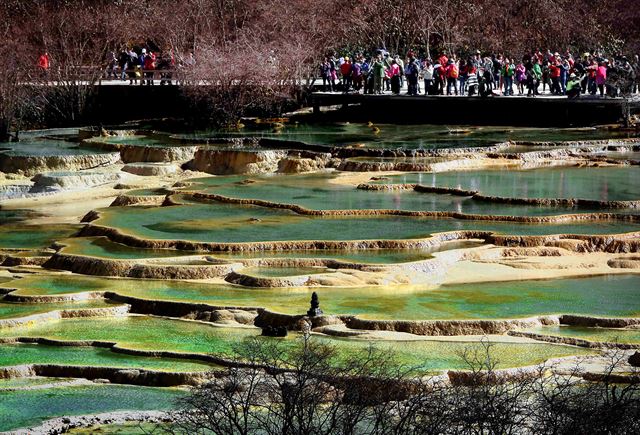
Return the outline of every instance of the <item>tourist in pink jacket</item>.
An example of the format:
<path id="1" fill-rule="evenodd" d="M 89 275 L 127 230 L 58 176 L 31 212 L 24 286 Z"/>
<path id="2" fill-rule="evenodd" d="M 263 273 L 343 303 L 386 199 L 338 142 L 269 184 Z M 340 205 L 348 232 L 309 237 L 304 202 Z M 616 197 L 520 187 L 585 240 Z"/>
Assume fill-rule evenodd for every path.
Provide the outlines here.
<path id="1" fill-rule="evenodd" d="M 596 84 L 599 90 L 600 96 L 603 97 L 604 95 L 604 87 L 606 82 L 607 74 L 607 69 L 604 62 L 599 62 L 598 66 L 596 70 Z"/>

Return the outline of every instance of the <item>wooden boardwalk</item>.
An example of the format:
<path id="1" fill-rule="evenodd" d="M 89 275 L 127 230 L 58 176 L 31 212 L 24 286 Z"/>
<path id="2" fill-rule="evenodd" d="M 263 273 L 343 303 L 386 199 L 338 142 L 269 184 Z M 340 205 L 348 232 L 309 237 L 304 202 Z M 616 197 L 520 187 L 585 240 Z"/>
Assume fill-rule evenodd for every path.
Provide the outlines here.
<path id="1" fill-rule="evenodd" d="M 445 96 L 372 95 L 317 92 L 310 97 L 315 114 L 321 114 L 321 108 L 331 106 L 341 106 L 343 116 L 363 121 L 450 124 L 511 125 L 554 126 L 586 126 L 599 124 L 620 123 L 627 113 L 635 114 L 640 112 L 640 100 L 629 100 L 621 98 L 604 98 L 585 96 L 578 99 L 549 95 L 532 97 L 518 96 L 496 96 L 484 98 L 477 97 Z"/>

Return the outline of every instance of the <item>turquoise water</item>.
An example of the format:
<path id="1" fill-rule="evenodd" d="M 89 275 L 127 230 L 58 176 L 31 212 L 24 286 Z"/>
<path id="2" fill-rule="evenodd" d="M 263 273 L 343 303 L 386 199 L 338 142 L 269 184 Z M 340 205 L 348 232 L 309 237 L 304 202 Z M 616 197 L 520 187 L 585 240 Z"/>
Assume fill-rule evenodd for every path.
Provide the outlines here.
<path id="1" fill-rule="evenodd" d="M 88 347 L 71 347 L 51 346 L 36 344 L 0 344 L 0 367 L 5 367 L 26 364 L 51 364 L 81 366 L 110 367 L 123 368 L 133 368 L 166 371 L 171 372 L 198 372 L 214 370 L 215 366 L 204 363 L 170 358 L 161 358 L 121 354 L 104 348 Z"/>
<path id="2" fill-rule="evenodd" d="M 186 190 L 200 190 L 206 193 L 214 193 L 232 197 L 259 199 L 275 202 L 296 204 L 312 209 L 390 209 L 462 212 L 472 214 L 515 215 L 523 216 L 552 215 L 577 212 L 574 208 L 517 205 L 509 204 L 497 204 L 475 201 L 468 197 L 410 191 L 367 191 L 358 189 L 354 186 L 331 183 L 337 174 L 325 174 L 294 175 L 211 177 L 189 180 L 195 184 Z M 430 180 L 443 174 L 409 174 L 401 176 L 390 177 L 392 182 L 415 183 L 419 179 L 422 183 L 431 185 Z M 603 211 L 599 209 L 580 208 L 578 212 L 590 212 Z M 242 183 L 246 180 L 254 181 L 251 183 Z M 636 173 L 640 174 L 639 168 Z"/>
<path id="3" fill-rule="evenodd" d="M 52 294 L 71 293 L 92 290 L 111 290 L 119 294 L 147 299 L 196 302 L 227 306 L 256 306 L 291 314 L 306 313 L 313 290 L 319 294 L 322 309 L 328 314 L 356 314 L 362 317 L 376 319 L 472 319 L 515 318 L 546 314 L 578 314 L 614 317 L 640 316 L 640 275 L 630 275 L 609 275 L 585 278 L 519 281 L 456 285 L 431 288 L 424 286 L 402 286 L 346 288 L 272 289 L 255 289 L 229 285 L 167 281 L 121 280 L 72 276 L 57 277 L 35 276 L 12 282 L 11 286 L 20 287 L 18 294 Z"/>
<path id="4" fill-rule="evenodd" d="M 26 225 L 10 224 L 0 226 L 0 248 L 15 248 L 30 249 L 47 248 L 54 242 L 60 239 L 69 237 L 78 231 L 80 227 L 79 225 L 66 225 L 62 224 L 42 225 Z"/>
<path id="5" fill-rule="evenodd" d="M 219 354 L 229 356 L 235 356 L 234 350 L 239 342 L 250 337 L 255 337 L 260 333 L 260 329 L 252 329 L 217 327 L 191 322 L 137 316 L 121 318 L 80 319 L 66 319 L 59 322 L 0 330 L 0 336 L 30 336 L 55 338 L 65 340 L 107 340 L 116 341 L 124 347 L 151 350 L 164 350 Z M 375 341 L 376 346 L 385 351 L 395 354 L 400 363 L 428 371 L 467 367 L 460 355 L 464 350 L 478 345 L 462 341 L 381 341 Z M 495 343 L 494 355 L 501 367 L 519 366 L 538 363 L 552 357 L 580 354 L 586 351 L 572 347 L 544 344 Z M 336 346 L 339 351 L 347 353 L 366 351 L 372 341 L 364 340 L 349 340 L 326 337 L 317 337 L 322 341 Z M 296 334 L 290 334 L 285 343 L 286 350 L 299 345 Z M 260 338 L 268 341 L 273 338 Z"/>
<path id="6" fill-rule="evenodd" d="M 3 154 L 10 156 L 64 156 L 83 155 L 100 154 L 104 152 L 80 147 L 78 143 L 68 141 L 47 139 L 33 140 L 29 139 L 24 141 L 4 143 L 0 143 L 0 160 Z"/>
<path id="7" fill-rule="evenodd" d="M 66 254 L 72 254 L 104 258 L 123 259 L 158 258 L 177 257 L 195 254 L 188 251 L 181 251 L 161 249 L 144 249 L 129 247 L 129 246 L 113 242 L 105 237 L 87 238 L 79 237 L 61 240 L 61 243 L 65 245 L 62 252 Z"/>
<path id="8" fill-rule="evenodd" d="M 206 324 L 195 322 L 171 320 L 141 316 L 130 317 L 90 318 L 67 319 L 30 326 L 20 326 L 0 330 L 0 335 L 6 337 L 28 336 L 54 338 L 65 340 L 92 340 L 116 342 L 123 347 L 148 350 L 162 350 L 192 352 L 198 353 L 231 354 L 234 344 L 246 337 L 253 337 L 260 333 L 259 329 L 228 328 L 216 327 Z"/>
<path id="9" fill-rule="evenodd" d="M 59 387 L 44 389 L 9 391 L 0 391 L 0 430 L 5 431 L 37 425 L 49 419 L 66 415 L 80 415 L 129 410 L 167 410 L 172 408 L 177 400 L 187 394 L 186 390 L 171 388 L 157 388 L 121 385 L 96 385 L 87 386 Z"/>
<path id="10" fill-rule="evenodd" d="M 483 146 L 508 140 L 531 141 L 583 140 L 617 137 L 626 137 L 628 133 L 591 129 L 554 129 L 532 128 L 455 126 L 450 128 L 446 126 L 375 124 L 380 131 L 376 132 L 365 124 L 353 123 L 340 123 L 316 125 L 285 123 L 285 127 L 276 133 L 271 124 L 255 127 L 247 127 L 236 132 L 205 132 L 195 135 L 185 135 L 185 137 L 211 140 L 238 137 L 253 137 L 300 141 L 312 144 L 337 145 L 361 145 L 372 148 L 392 148 L 425 149 L 456 147 Z"/>
<path id="11" fill-rule="evenodd" d="M 103 210 L 101 218 L 95 224 L 118 228 L 126 233 L 150 239 L 185 240 L 204 242 L 224 242 L 235 243 L 263 241 L 314 240 L 406 239 L 423 238 L 434 233 L 467 229 L 493 231 L 505 234 L 523 235 L 568 234 L 613 234 L 639 230 L 640 224 L 614 221 L 598 222 L 581 222 L 564 224 L 521 224 L 506 222 L 474 221 L 393 216 L 347 217 L 314 217 L 298 215 L 292 212 L 253 206 L 241 206 L 214 202 L 209 204 L 196 204 L 168 207 L 112 207 Z"/>
<path id="12" fill-rule="evenodd" d="M 398 263 L 423 260 L 431 257 L 432 252 L 448 249 L 455 249 L 480 246 L 478 242 L 452 242 L 440 248 L 426 249 L 393 250 L 387 249 L 377 250 L 343 251 L 324 250 L 320 251 L 266 251 L 239 253 L 228 253 L 220 252 L 206 256 L 222 260 L 232 261 L 240 259 L 273 258 L 321 258 L 362 263 L 383 264 Z M 120 259 L 161 258 L 196 254 L 188 251 L 141 249 L 113 242 L 105 237 L 87 238 L 78 237 L 60 241 L 68 246 L 64 247 L 63 253 L 105 258 Z"/>
<path id="13" fill-rule="evenodd" d="M 561 167 L 526 170 L 494 170 L 447 172 L 434 174 L 430 173 L 412 173 L 390 177 L 393 183 L 417 183 L 429 186 L 450 187 L 478 191 L 485 195 L 494 196 L 524 198 L 578 198 L 605 201 L 624 200 L 639 200 L 640 166 L 628 167 Z"/>
<path id="14" fill-rule="evenodd" d="M 536 328 L 526 329 L 526 331 L 546 335 L 577 338 L 597 342 L 610 342 L 640 344 L 640 329 L 597 328 L 573 326 L 546 326 Z"/>
<path id="15" fill-rule="evenodd" d="M 142 135 L 132 135 L 128 136 L 118 136 L 102 137 L 98 139 L 94 139 L 94 141 L 112 144 L 118 144 L 138 146 L 169 147 L 174 146 L 180 146 L 173 143 L 168 137 L 161 139 L 157 137 L 153 137 Z"/>

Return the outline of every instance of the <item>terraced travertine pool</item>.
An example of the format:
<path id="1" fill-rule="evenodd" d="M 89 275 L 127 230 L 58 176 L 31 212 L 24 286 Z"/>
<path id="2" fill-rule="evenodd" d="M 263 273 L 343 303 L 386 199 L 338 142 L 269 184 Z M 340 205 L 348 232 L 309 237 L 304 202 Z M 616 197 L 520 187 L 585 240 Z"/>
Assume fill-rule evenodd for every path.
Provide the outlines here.
<path id="1" fill-rule="evenodd" d="M 4 285 L 18 288 L 17 295 L 56 295 L 101 290 L 144 299 L 192 302 L 223 306 L 264 307 L 274 311 L 290 314 L 300 314 L 307 310 L 312 291 L 317 291 L 326 314 L 357 315 L 362 318 L 391 320 L 474 319 L 518 318 L 549 314 L 577 314 L 610 317 L 640 317 L 640 274 L 565 279 L 516 281 L 436 286 L 408 286 L 332 288 L 324 287 L 309 289 L 258 289 L 229 285 L 173 281 L 112 279 L 68 275 L 27 277 Z"/>
<path id="2" fill-rule="evenodd" d="M 428 186 L 446 187 L 477 191 L 485 195 L 513 198 L 576 198 L 603 201 L 631 201 L 640 199 L 640 192 L 637 187 L 640 182 L 640 167 L 636 166 L 623 167 L 562 167 L 504 171 L 503 170 L 465 171 L 450 173 L 413 173 L 391 176 L 389 183 L 416 183 Z"/>
<path id="3" fill-rule="evenodd" d="M 97 308 L 111 307 L 116 305 L 100 300 L 91 301 L 45 304 L 28 304 L 18 303 L 0 302 L 0 319 L 5 319 L 28 316 L 30 315 L 58 310 L 71 310 Z"/>
<path id="4" fill-rule="evenodd" d="M 185 389 L 169 388 L 157 388 L 126 385 L 96 385 L 62 386 L 43 389 L 0 390 L 0 431 L 7 431 L 37 425 L 48 419 L 68 415 L 84 415 L 126 410 L 167 410 L 175 406 L 175 401 L 187 393 Z"/>
<path id="5" fill-rule="evenodd" d="M 191 321 L 181 321 L 141 316 L 131 317 L 87 319 L 67 319 L 31 327 L 16 327 L 0 331 L 0 337 L 40 337 L 61 340 L 85 340 L 116 341 L 120 347 L 142 350 L 165 351 L 211 354 L 229 357 L 233 357 L 235 347 L 244 339 L 259 336 L 260 330 L 256 328 L 240 328 L 218 327 Z M 462 356 L 463 350 L 480 346 L 469 341 L 430 341 L 426 340 L 400 341 L 379 340 L 376 344 L 380 349 L 395 354 L 402 364 L 429 372 L 449 368 L 453 369 L 468 367 Z M 572 355 L 586 354 L 587 352 L 570 347 L 537 343 L 511 343 L 497 341 L 491 349 L 501 368 L 536 364 L 551 358 Z M 341 352 L 349 353 L 366 350 L 371 343 L 366 340 L 348 340 L 318 337 L 319 340 L 335 344 Z M 289 340 L 288 346 L 296 346 L 295 333 Z"/>
<path id="6" fill-rule="evenodd" d="M 325 240 L 377 240 L 426 238 L 435 233 L 460 230 L 492 231 L 505 234 L 523 235 L 570 234 L 617 234 L 640 230 L 640 224 L 633 222 L 607 221 L 584 221 L 554 224 L 520 224 L 511 222 L 477 221 L 398 216 L 330 217 L 315 217 L 298 215 L 292 212 L 255 206 L 243 206 L 219 203 L 182 205 L 170 207 L 112 207 L 102 210 L 101 218 L 92 223 L 99 225 L 115 228 L 127 234 L 149 239 L 228 243 L 240 243 L 264 241 Z"/>
<path id="7" fill-rule="evenodd" d="M 600 350 L 507 335 L 511 330 L 605 342 L 640 343 L 637 329 L 582 328 L 564 325 L 526 328 L 545 316 L 557 322 L 567 315 L 614 318 L 640 318 L 639 222 L 632 204 L 589 204 L 577 206 L 509 204 L 475 197 L 405 190 L 365 190 L 360 183 L 404 183 L 478 191 L 481 195 L 520 198 L 574 198 L 599 201 L 640 201 L 640 170 L 632 161 L 638 152 L 637 143 L 617 141 L 609 148 L 563 160 L 536 152 L 504 159 L 499 153 L 523 153 L 588 145 L 585 140 L 626 138 L 627 133 L 602 129 L 529 129 L 504 127 L 374 126 L 359 124 L 308 125 L 301 123 L 273 129 L 272 123 L 237 131 L 180 135 L 145 133 L 98 138 L 103 142 L 145 147 L 184 146 L 223 149 L 231 156 L 239 148 L 249 160 L 259 138 L 279 139 L 282 148 L 309 150 L 294 141 L 340 148 L 322 170 L 305 174 L 257 173 L 214 176 L 177 169 L 194 168 L 189 162 L 165 162 L 176 169 L 171 175 L 132 176 L 68 196 L 14 199 L 8 194 L 0 202 L 0 255 L 8 259 L 0 272 L 0 375 L 17 376 L 6 367 L 34 364 L 112 368 L 133 375 L 142 369 L 164 372 L 159 377 L 191 372 L 223 371 L 212 357 L 234 358 L 237 346 L 247 340 L 281 340 L 287 356 L 300 342 L 299 322 L 291 321 L 288 338 L 260 337 L 261 330 L 250 323 L 256 314 L 291 319 L 308 311 L 312 292 L 317 292 L 323 312 L 340 324 L 312 331 L 312 339 L 336 347 L 339 355 L 356 355 L 372 345 L 422 373 L 468 369 L 463 352 L 482 348 L 480 333 L 498 325 L 504 333 L 484 337 L 499 368 L 528 366 L 556 358 L 600 355 Z M 92 383 L 62 369 L 58 378 L 14 377 L 0 381 L 0 431 L 36 424 L 50 417 L 122 410 L 169 409 L 187 390 Z M 33 156 L 46 166 L 46 155 L 74 156 L 117 175 L 122 166 L 82 142 L 77 129 L 28 134 L 25 142 L 0 147 L 0 159 Z M 513 235 L 504 242 L 477 234 L 445 243 L 445 236 L 423 243 L 431 247 L 404 249 L 397 240 L 429 238 L 433 234 L 466 229 Z M 439 164 L 437 173 L 341 172 L 332 168 L 376 169 L 362 162 Z M 356 210 L 348 216 L 316 216 L 276 207 L 234 204 L 200 197 L 196 194 L 301 206 L 310 210 Z M 483 147 L 510 140 L 554 143 L 504 145 L 492 156 L 478 149 L 414 158 L 411 150 Z M 103 207 L 119 195 L 169 197 L 179 205 Z M 370 210 L 389 210 L 457 213 L 458 218 L 378 215 Z M 248 276 L 275 285 L 303 282 L 309 287 L 251 288 L 235 284 Z M 0 176 L 0 189 L 30 184 L 17 165 L 9 177 Z M 103 208 L 81 238 L 81 218 L 91 210 L 87 199 Z M 218 270 L 207 279 L 179 280 L 192 270 Z M 581 234 L 585 237 L 533 239 L 531 235 Z M 65 309 L 67 318 L 38 314 Z M 438 325 L 438 332 L 415 329 L 420 325 Z M 75 175 L 75 167 L 49 169 Z M 391 240 L 387 244 L 363 243 L 359 240 Z M 139 245 L 171 247 L 176 249 L 143 249 Z M 386 331 L 353 329 L 369 325 Z M 475 220 L 462 219 L 464 214 L 481 215 Z M 70 269 L 107 276 L 82 275 Z M 316 244 L 288 243 L 313 239 Z M 96 162 L 83 156 L 101 154 Z M 416 335 L 424 333 L 445 334 L 437 337 Z M 327 245 L 325 241 L 356 241 Z M 100 225 L 120 232 L 100 230 Z M 379 245 L 394 249 L 370 249 Z M 410 273 L 424 278 L 408 279 Z"/>
<path id="8" fill-rule="evenodd" d="M 591 327 L 569 326 L 563 325 L 561 326 L 549 326 L 526 329 L 525 331 L 543 335 L 576 338 L 596 342 L 614 343 L 635 344 L 640 345 L 640 329 L 605 328 L 597 327 Z"/>
<path id="9" fill-rule="evenodd" d="M 235 198 L 258 199 L 280 203 L 296 204 L 314 210 L 355 209 L 380 209 L 450 211 L 477 214 L 528 216 L 553 215 L 577 212 L 575 208 L 493 203 L 476 201 L 469 197 L 414 191 L 381 191 L 361 190 L 352 185 L 336 183 L 337 174 L 326 173 L 309 175 L 257 176 L 225 176 L 194 179 L 186 189 L 222 195 Z M 567 198 L 572 197 L 607 201 L 614 200 L 638 200 L 639 193 L 634 188 L 640 181 L 640 167 L 626 168 L 601 168 L 595 169 L 567 168 L 563 167 L 522 171 L 461 171 L 454 174 L 442 173 L 405 174 L 385 177 L 389 180 L 369 181 L 374 184 L 403 183 L 477 190 L 486 195 L 535 198 Z M 579 213 L 601 212 L 606 210 L 580 206 Z M 625 213 L 636 212 L 632 209 L 623 209 Z M 500 194 L 491 189 L 501 188 Z M 589 174 L 596 173 L 592 178 Z"/>
<path id="10" fill-rule="evenodd" d="M 25 141 L 4 143 L 0 143 L 0 163 L 3 155 L 8 156 L 31 156 L 38 157 L 61 156 L 72 156 L 91 155 L 104 153 L 100 151 L 81 147 L 78 143 L 62 140 L 40 139 L 34 139 Z"/>
<path id="11" fill-rule="evenodd" d="M 618 137 L 628 137 L 630 133 L 610 131 L 599 129 L 556 129 L 534 128 L 455 126 L 449 127 L 438 126 L 375 124 L 379 131 L 364 124 L 350 123 L 338 123 L 325 125 L 285 124 L 285 128 L 274 133 L 271 125 L 249 127 L 237 132 L 204 132 L 184 136 L 188 138 L 213 141 L 235 137 L 271 138 L 282 140 L 300 141 L 305 143 L 344 146 L 363 145 L 370 148 L 391 149 L 425 149 L 480 146 L 507 141 L 556 141 L 591 140 Z"/>
<path id="12" fill-rule="evenodd" d="M 149 356 L 130 355 L 114 352 L 106 348 L 83 346 L 52 346 L 40 344 L 0 344 L 0 367 L 14 366 L 28 364 L 51 364 L 69 366 L 107 367 L 157 370 L 171 372 L 207 372 L 219 368 L 214 365 L 203 362 L 183 360 L 175 358 L 161 358 Z"/>
<path id="13" fill-rule="evenodd" d="M 56 241 L 70 236 L 77 232 L 80 227 L 79 225 L 58 224 L 56 225 L 36 225 L 4 224 L 0 226 L 0 248 L 21 249 L 33 249 L 46 248 Z"/>
<path id="14" fill-rule="evenodd" d="M 269 251 L 238 253 L 217 252 L 208 256 L 216 259 L 233 261 L 240 259 L 275 258 L 321 258 L 360 263 L 381 264 L 391 264 L 423 260 L 431 257 L 432 253 L 444 250 L 470 248 L 480 246 L 482 242 L 462 241 L 460 242 L 451 242 L 442 246 L 422 249 L 387 249 L 358 251 L 334 250 L 325 250 L 320 253 L 313 251 Z M 65 239 L 60 242 L 66 245 L 63 251 L 66 254 L 70 254 L 112 259 L 128 259 L 163 258 L 199 254 L 195 252 L 162 249 L 147 249 L 135 248 L 122 244 L 113 242 L 105 237 L 79 237 L 70 239 Z"/>

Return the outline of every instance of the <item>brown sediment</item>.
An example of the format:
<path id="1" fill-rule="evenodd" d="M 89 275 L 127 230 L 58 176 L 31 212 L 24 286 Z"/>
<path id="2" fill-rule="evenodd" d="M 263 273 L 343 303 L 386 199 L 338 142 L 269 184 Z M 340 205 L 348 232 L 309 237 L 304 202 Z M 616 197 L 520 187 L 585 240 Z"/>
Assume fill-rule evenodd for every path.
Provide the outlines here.
<path id="1" fill-rule="evenodd" d="M 255 325 L 261 327 L 268 326 L 284 326 L 291 330 L 302 330 L 306 321 L 315 328 L 333 324 L 344 323 L 347 328 L 357 330 L 402 332 L 416 335 L 433 336 L 482 335 L 492 335 L 503 334 L 514 329 L 521 329 L 547 325 L 556 325 L 560 323 L 559 316 L 543 316 L 520 319 L 452 320 L 426 320 L 422 321 L 404 320 L 372 320 L 360 319 L 355 316 L 324 316 L 310 317 L 303 315 L 291 315 L 278 313 L 263 309 L 258 314 L 255 320 Z"/>
<path id="2" fill-rule="evenodd" d="M 282 277 L 258 277 L 236 272 L 231 272 L 225 277 L 225 281 L 236 284 L 248 287 L 260 287 L 264 288 L 279 287 L 300 287 L 309 285 L 310 275 L 301 275 Z"/>
<path id="3" fill-rule="evenodd" d="M 141 260 L 117 260 L 58 253 L 48 259 L 42 266 L 47 269 L 64 270 L 85 275 L 104 276 L 110 276 L 153 279 L 175 279 L 179 280 L 190 279 L 206 279 L 224 276 L 241 266 L 241 263 L 216 264 L 206 265 L 182 264 L 155 264 Z"/>
<path id="4" fill-rule="evenodd" d="M 608 318 L 589 316 L 564 314 L 560 316 L 560 323 L 563 324 L 573 326 L 595 327 L 610 328 L 623 328 L 631 326 L 640 325 L 640 318 Z"/>
<path id="5" fill-rule="evenodd" d="M 558 235 L 536 236 L 517 236 L 492 234 L 485 239 L 486 242 L 497 246 L 512 247 L 555 247 L 564 249 L 568 251 L 580 253 L 600 252 L 613 253 L 619 253 L 640 252 L 640 234 L 637 232 L 632 233 L 613 235 Z"/>
<path id="6" fill-rule="evenodd" d="M 213 174 L 257 173 L 276 172 L 278 168 L 278 162 L 282 159 L 287 157 L 288 153 L 286 150 L 257 150 L 251 151 L 231 149 L 230 150 L 198 149 L 193 158 L 189 164 L 191 169 Z"/>
<path id="7" fill-rule="evenodd" d="M 418 335 L 441 336 L 470 335 L 488 335 L 503 334 L 508 331 L 518 328 L 522 329 L 538 326 L 559 324 L 559 316 L 542 316 L 523 319 L 485 320 L 442 320 L 420 321 L 390 320 L 369 320 L 361 319 L 352 316 L 343 318 L 347 327 L 353 329 L 377 330 L 403 332 Z"/>
<path id="8" fill-rule="evenodd" d="M 17 256 L 6 253 L 0 253 L 0 266 L 6 267 L 23 266 L 41 266 L 50 258 L 47 256 Z"/>
<path id="9" fill-rule="evenodd" d="M 219 306 L 209 304 L 145 299 L 121 295 L 115 292 L 108 291 L 104 293 L 104 297 L 113 301 L 127 304 L 130 308 L 130 312 L 136 314 L 145 314 L 196 320 L 219 323 L 237 323 L 247 325 L 252 325 L 259 312 L 264 309 L 259 307 Z"/>
<path id="10" fill-rule="evenodd" d="M 598 342 L 570 337 L 557 336 L 521 331 L 508 331 L 507 334 L 511 336 L 530 338 L 536 340 L 550 343 L 563 344 L 574 346 L 597 349 L 640 349 L 640 344 L 634 344 L 610 342 Z"/>
<path id="11" fill-rule="evenodd" d="M 80 221 L 82 223 L 88 223 L 96 220 L 100 218 L 100 214 L 101 213 L 96 210 L 92 210 L 85 214 Z"/>
<path id="12" fill-rule="evenodd" d="M 108 206 L 113 207 L 120 206 L 143 205 L 151 205 L 158 206 L 162 205 L 163 201 L 165 200 L 165 196 L 160 195 L 140 196 L 135 196 L 123 194 L 116 197 L 113 202 Z"/>
<path id="13" fill-rule="evenodd" d="M 633 269 L 640 269 L 640 257 L 629 257 L 625 258 L 614 258 L 607 261 L 608 266 L 612 268 Z"/>
<path id="14" fill-rule="evenodd" d="M 100 137 L 95 137 L 83 140 L 83 145 L 91 147 L 95 149 L 107 151 L 117 151 L 121 159 L 124 163 L 145 162 L 161 162 L 188 161 L 192 159 L 199 147 L 195 146 L 165 145 L 167 146 L 141 146 L 123 143 L 110 143 L 106 142 Z"/>

